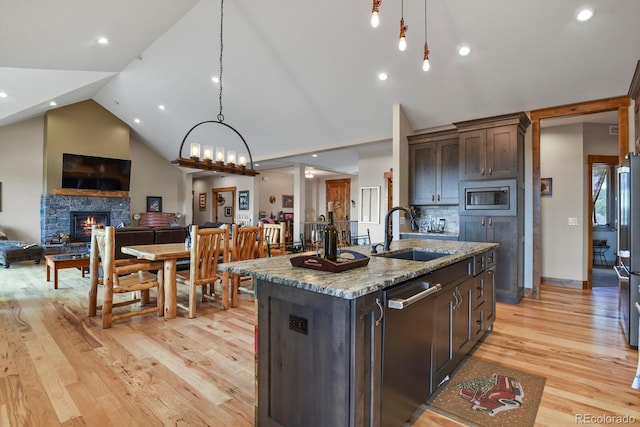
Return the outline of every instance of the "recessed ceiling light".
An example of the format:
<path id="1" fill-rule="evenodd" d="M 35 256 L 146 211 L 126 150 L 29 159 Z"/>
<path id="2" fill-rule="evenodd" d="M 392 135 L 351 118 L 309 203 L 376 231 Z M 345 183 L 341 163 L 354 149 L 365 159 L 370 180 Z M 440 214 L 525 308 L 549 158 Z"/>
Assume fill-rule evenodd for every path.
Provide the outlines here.
<path id="1" fill-rule="evenodd" d="M 317 158 L 318 156 L 318 154 L 312 154 L 312 157 Z"/>
<path id="2" fill-rule="evenodd" d="M 135 118 L 134 121 L 135 123 L 139 124 L 141 122 L 139 118 Z"/>
<path id="3" fill-rule="evenodd" d="M 161 104 L 158 106 L 159 109 L 163 111 L 165 110 L 165 106 Z"/>
<path id="4" fill-rule="evenodd" d="M 583 7 L 577 11 L 576 18 L 579 21 L 584 22 L 590 20 L 593 16 L 595 12 L 593 8 L 591 7 Z"/>
<path id="5" fill-rule="evenodd" d="M 213 76 L 211 79 L 213 83 L 217 84 L 218 82 L 219 84 L 219 78 L 217 76 Z"/>
<path id="6" fill-rule="evenodd" d="M 466 56 L 470 54 L 471 50 L 469 46 L 467 45 L 461 45 L 458 50 L 458 54 L 461 56 Z"/>
<path id="7" fill-rule="evenodd" d="M 255 168 L 256 167 L 261 165 L 258 163 L 254 163 Z"/>
<path id="8" fill-rule="evenodd" d="M 384 81 L 388 79 L 388 77 L 387 73 L 383 72 L 379 72 L 381 73 L 378 73 L 378 78 L 380 81 Z"/>
<path id="9" fill-rule="evenodd" d="M 50 101 L 49 104 L 49 106 L 57 106 L 57 103 L 54 101 Z"/>
<path id="10" fill-rule="evenodd" d="M 101 38 L 98 38 L 97 42 L 102 45 L 106 45 L 110 43 L 109 42 L 108 38 L 104 37 L 99 37 Z"/>
<path id="11" fill-rule="evenodd" d="M 6 92 L 2 91 L 0 91 L 0 98 L 4 98 L 8 97 L 8 94 Z"/>

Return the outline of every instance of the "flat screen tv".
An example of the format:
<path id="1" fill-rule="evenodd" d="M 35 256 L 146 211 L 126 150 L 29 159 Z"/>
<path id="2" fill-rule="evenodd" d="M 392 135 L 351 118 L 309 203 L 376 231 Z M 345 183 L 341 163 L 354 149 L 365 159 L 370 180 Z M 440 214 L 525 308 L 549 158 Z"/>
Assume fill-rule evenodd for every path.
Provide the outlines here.
<path id="1" fill-rule="evenodd" d="M 131 160 L 98 157 L 75 154 L 63 153 L 62 188 L 81 189 L 88 189 L 110 191 L 129 191 L 130 183 Z"/>

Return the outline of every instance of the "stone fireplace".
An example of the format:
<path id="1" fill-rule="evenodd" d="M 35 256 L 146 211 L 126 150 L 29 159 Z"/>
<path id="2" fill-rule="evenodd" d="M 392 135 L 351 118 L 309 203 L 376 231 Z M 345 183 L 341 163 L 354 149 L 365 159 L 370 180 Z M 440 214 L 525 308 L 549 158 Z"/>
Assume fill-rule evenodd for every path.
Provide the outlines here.
<path id="1" fill-rule="evenodd" d="M 47 194 L 41 196 L 41 203 L 40 214 L 42 243 L 51 238 L 62 234 L 69 235 L 70 241 L 83 242 L 90 242 L 90 221 L 104 221 L 104 225 L 130 225 L 130 197 L 108 197 L 101 195 L 77 195 Z M 88 230 L 82 227 L 88 226 Z M 97 213 L 100 217 L 96 218 Z"/>

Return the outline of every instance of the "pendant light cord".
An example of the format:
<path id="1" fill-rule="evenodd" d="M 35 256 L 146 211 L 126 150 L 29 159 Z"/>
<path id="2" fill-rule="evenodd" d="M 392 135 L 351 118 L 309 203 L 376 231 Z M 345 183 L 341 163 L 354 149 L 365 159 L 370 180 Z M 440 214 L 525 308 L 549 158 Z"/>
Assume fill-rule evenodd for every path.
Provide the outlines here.
<path id="1" fill-rule="evenodd" d="M 424 22 L 425 40 L 425 44 L 427 41 L 427 0 L 425 0 L 424 3 L 424 8 L 425 18 Z"/>
<path id="2" fill-rule="evenodd" d="M 220 45 L 219 68 L 219 113 L 217 117 L 218 121 L 222 122 L 224 121 L 222 101 L 223 83 L 222 79 L 223 69 L 223 18 L 224 0 L 221 0 L 220 23 Z"/>

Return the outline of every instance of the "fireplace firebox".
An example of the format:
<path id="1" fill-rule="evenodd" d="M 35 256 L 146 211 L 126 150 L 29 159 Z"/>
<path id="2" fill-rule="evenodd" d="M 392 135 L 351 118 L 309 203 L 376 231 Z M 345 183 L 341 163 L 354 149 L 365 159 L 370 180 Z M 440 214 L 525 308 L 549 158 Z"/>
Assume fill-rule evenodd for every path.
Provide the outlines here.
<path id="1" fill-rule="evenodd" d="M 91 242 L 91 231 L 92 225 L 103 226 L 110 226 L 110 212 L 86 211 L 70 211 L 70 242 Z"/>

